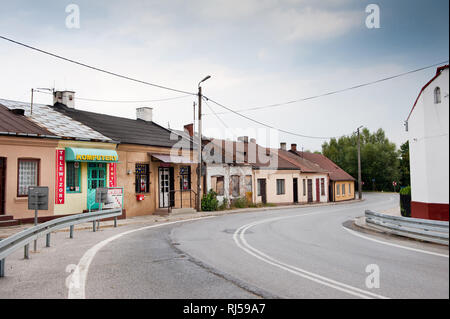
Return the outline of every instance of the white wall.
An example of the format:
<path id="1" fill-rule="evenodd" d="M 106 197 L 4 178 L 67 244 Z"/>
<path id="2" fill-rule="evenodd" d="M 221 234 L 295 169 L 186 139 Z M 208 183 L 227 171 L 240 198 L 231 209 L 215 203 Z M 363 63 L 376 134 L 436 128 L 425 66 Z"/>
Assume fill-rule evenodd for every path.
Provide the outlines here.
<path id="1" fill-rule="evenodd" d="M 408 121 L 408 130 L 410 149 L 410 165 L 412 196 L 412 201 L 428 203 L 449 203 L 449 96 L 449 69 L 447 68 L 423 91 Z M 434 91 L 436 87 L 440 87 L 441 91 L 441 103 L 434 104 Z"/>

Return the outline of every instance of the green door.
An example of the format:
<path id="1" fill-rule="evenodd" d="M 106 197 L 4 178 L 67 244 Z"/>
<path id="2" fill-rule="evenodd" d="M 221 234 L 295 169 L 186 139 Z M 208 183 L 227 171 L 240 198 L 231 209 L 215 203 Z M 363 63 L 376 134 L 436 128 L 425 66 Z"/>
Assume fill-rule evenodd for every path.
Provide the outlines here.
<path id="1" fill-rule="evenodd" d="M 106 163 L 88 163 L 88 177 L 87 184 L 88 182 L 87 203 L 87 210 L 96 210 L 99 208 L 99 204 L 95 202 L 95 192 L 98 187 L 106 187 Z"/>

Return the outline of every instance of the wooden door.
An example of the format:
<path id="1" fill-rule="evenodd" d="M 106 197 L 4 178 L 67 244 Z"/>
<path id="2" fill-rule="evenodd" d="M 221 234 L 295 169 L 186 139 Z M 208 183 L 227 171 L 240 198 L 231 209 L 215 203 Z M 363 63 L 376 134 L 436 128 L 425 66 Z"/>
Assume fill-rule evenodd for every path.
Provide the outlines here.
<path id="1" fill-rule="evenodd" d="M 319 202 L 320 202 L 320 179 L 317 178 L 316 181 L 316 201 Z"/>
<path id="2" fill-rule="evenodd" d="M 260 195 L 262 198 L 262 203 L 267 203 L 266 190 L 266 179 L 258 179 L 258 180 L 260 187 Z"/>
<path id="3" fill-rule="evenodd" d="M 299 179 L 295 178 L 293 180 L 293 201 L 294 203 L 298 203 L 298 180 Z"/>
<path id="4" fill-rule="evenodd" d="M 5 200 L 6 190 L 6 158 L 4 158 L 0 157 L 0 215 L 6 214 L 5 213 L 5 204 L 6 198 Z"/>

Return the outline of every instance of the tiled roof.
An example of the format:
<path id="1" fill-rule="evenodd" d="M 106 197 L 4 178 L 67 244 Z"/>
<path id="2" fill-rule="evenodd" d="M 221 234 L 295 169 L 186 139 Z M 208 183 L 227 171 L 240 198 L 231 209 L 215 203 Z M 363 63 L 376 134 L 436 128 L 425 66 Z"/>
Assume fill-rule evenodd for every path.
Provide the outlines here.
<path id="1" fill-rule="evenodd" d="M 31 115 L 31 107 L 30 103 L 0 99 L 0 103 L 10 109 L 15 109 L 17 108 L 25 110 L 25 116 L 30 120 L 58 136 L 63 137 L 80 139 L 85 140 L 89 140 L 110 141 L 112 140 L 93 129 L 75 120 L 56 111 L 51 107 L 47 105 L 33 103 L 33 112 Z"/>
<path id="2" fill-rule="evenodd" d="M 93 128 L 97 131 L 110 138 L 121 143 L 155 146 L 166 147 L 172 147 L 181 137 L 167 129 L 153 122 L 119 117 L 69 108 L 63 104 L 57 103 L 51 108 L 59 113 L 71 118 Z"/>
<path id="3" fill-rule="evenodd" d="M 290 152 L 309 161 L 317 164 L 323 169 L 329 172 L 330 179 L 336 181 L 354 181 L 355 179 L 332 161 L 325 156 L 321 154 L 307 152 L 291 151 Z"/>
<path id="4" fill-rule="evenodd" d="M 19 115 L 14 113 L 9 109 L 1 104 L 0 105 L 0 133 L 3 134 L 7 133 L 9 135 L 20 135 L 48 137 L 57 137 L 47 130 L 39 126 L 33 122 L 27 119 L 27 117 L 23 115 Z"/>
<path id="5" fill-rule="evenodd" d="M 301 157 L 288 151 L 279 149 L 278 152 L 279 152 L 279 156 L 283 157 L 288 161 L 299 167 L 302 172 L 309 173 L 328 173 L 328 170 L 327 170 L 320 166 L 316 163 L 309 160 L 303 157 Z"/>

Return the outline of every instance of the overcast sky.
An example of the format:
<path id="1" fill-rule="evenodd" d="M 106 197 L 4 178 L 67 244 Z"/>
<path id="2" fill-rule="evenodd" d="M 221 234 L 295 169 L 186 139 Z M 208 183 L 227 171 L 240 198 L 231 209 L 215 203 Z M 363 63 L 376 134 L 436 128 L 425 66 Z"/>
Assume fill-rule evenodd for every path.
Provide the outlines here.
<path id="1" fill-rule="evenodd" d="M 111 0 L 81 1 L 2 1 L 0 9 L 0 35 L 102 68 L 146 81 L 193 92 L 197 91 L 197 84 L 206 74 L 213 77 L 203 84 L 204 94 L 236 110 L 299 99 L 367 82 L 447 60 L 449 55 L 449 0 L 420 1 L 402 0 L 371 1 L 351 0 L 207 0 L 115 1 Z M 338 136 L 352 132 L 362 124 L 372 130 L 383 128 L 389 138 L 398 145 L 406 140 L 403 124 L 421 87 L 434 75 L 436 69 L 429 69 L 411 75 L 367 87 L 309 101 L 244 113 L 262 122 L 290 131 L 313 136 Z M 180 94 L 119 79 L 55 59 L 0 39 L 0 98 L 29 102 L 31 88 L 52 87 L 76 91 L 76 97 L 112 100 L 144 100 L 176 97 Z M 154 106 L 154 120 L 164 126 L 179 129 L 193 119 L 193 96 L 175 100 L 125 104 L 76 101 L 76 108 L 131 118 L 135 117 L 135 107 Z M 256 137 L 261 144 L 266 144 L 256 124 L 232 114 L 220 114 L 228 129 L 204 106 L 204 134 L 222 137 L 229 132 Z M 272 147 L 280 142 L 295 143 L 307 150 L 320 150 L 323 140 L 302 138 L 280 133 L 272 143 Z M 366 5 L 376 3 L 380 8 L 380 29 L 366 27 Z M 80 7 L 80 28 L 66 28 L 66 9 L 71 2 Z M 47 104 L 53 103 L 50 95 L 37 94 L 34 101 Z M 225 111 L 209 102 L 217 113 Z"/>

